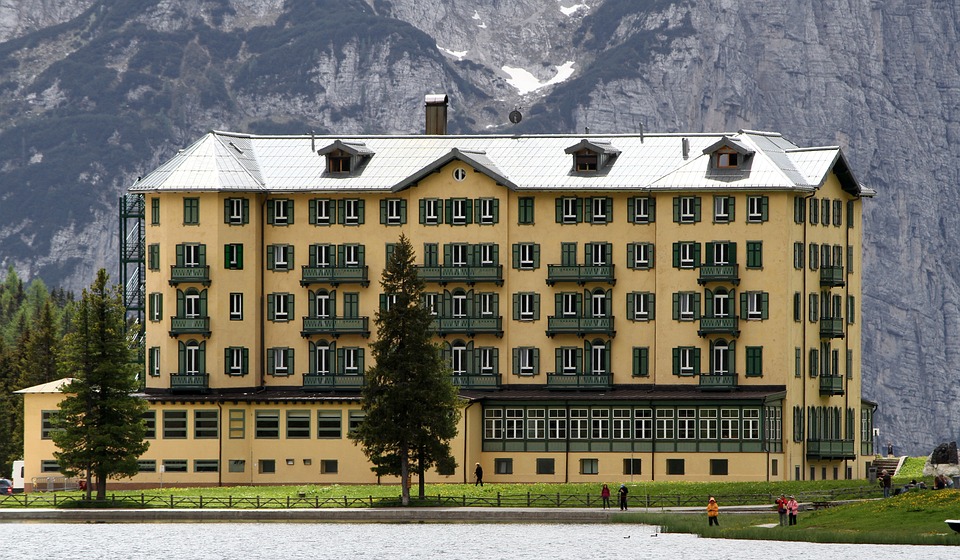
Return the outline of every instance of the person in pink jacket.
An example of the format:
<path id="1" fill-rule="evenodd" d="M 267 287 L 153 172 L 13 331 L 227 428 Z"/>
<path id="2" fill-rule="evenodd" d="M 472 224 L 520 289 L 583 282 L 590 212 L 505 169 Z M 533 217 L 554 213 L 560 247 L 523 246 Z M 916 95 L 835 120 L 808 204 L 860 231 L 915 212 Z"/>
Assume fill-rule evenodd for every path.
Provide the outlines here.
<path id="1" fill-rule="evenodd" d="M 789 519 L 789 525 L 797 525 L 797 516 L 799 505 L 794 496 L 790 496 L 787 504 L 787 508 Z"/>

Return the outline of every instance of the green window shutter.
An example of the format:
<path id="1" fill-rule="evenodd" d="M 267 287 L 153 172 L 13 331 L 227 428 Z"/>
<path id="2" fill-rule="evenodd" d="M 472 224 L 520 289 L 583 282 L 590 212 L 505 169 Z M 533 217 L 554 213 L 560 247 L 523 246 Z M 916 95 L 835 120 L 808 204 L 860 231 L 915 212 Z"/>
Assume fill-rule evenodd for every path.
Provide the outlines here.
<path id="1" fill-rule="evenodd" d="M 714 258 L 715 252 L 714 248 L 716 244 L 715 242 L 705 242 L 706 259 L 705 263 L 708 267 L 714 264 Z"/>
<path id="2" fill-rule="evenodd" d="M 539 348 L 532 348 L 533 374 L 537 376 L 540 372 L 539 363 Z"/>
<path id="3" fill-rule="evenodd" d="M 287 294 L 286 296 L 287 300 L 288 320 L 292 321 L 295 315 L 294 304 L 294 294 Z"/>
<path id="4" fill-rule="evenodd" d="M 697 292 L 693 294 L 693 303 L 694 319 L 698 321 L 701 317 L 701 294 Z"/>
<path id="5" fill-rule="evenodd" d="M 180 267 L 184 266 L 184 245 L 179 243 L 176 247 L 176 266 Z"/>
<path id="6" fill-rule="evenodd" d="M 680 197 L 676 196 L 673 199 L 673 219 L 674 223 L 680 223 Z"/>
<path id="7" fill-rule="evenodd" d="M 738 264 L 737 255 L 737 243 L 733 242 L 727 242 L 726 245 L 728 246 L 729 262 L 732 264 Z"/>
<path id="8" fill-rule="evenodd" d="M 583 199 L 584 209 L 583 211 L 584 215 L 584 220 L 588 223 L 593 222 L 593 205 L 594 197 L 588 197 Z M 578 222 L 580 221 L 578 217 Z"/>
<path id="9" fill-rule="evenodd" d="M 610 197 L 604 197 L 604 202 L 606 218 L 605 222 L 610 224 L 613 220 L 613 199 Z"/>
<path id="10" fill-rule="evenodd" d="M 514 243 L 512 246 L 512 266 L 515 270 L 520 268 L 520 244 Z"/>
<path id="11" fill-rule="evenodd" d="M 555 348 L 555 372 L 559 374 L 563 371 L 563 367 L 562 348 Z"/>
<path id="12" fill-rule="evenodd" d="M 700 348 L 693 348 L 693 371 L 694 375 L 700 375 L 702 370 L 701 369 L 701 353 Z"/>
<path id="13" fill-rule="evenodd" d="M 286 270 L 293 270 L 295 267 L 295 246 L 289 245 L 287 250 L 288 252 L 287 257 L 288 255 Z"/>
<path id="14" fill-rule="evenodd" d="M 729 197 L 729 221 L 734 223 L 735 219 L 735 206 L 736 198 L 732 196 Z"/>
<path id="15" fill-rule="evenodd" d="M 361 199 L 357 201 L 358 219 L 358 224 L 365 224 L 365 201 Z"/>
<path id="16" fill-rule="evenodd" d="M 267 299 L 267 312 L 268 320 L 273 321 L 275 320 L 275 297 L 271 294 Z"/>
<path id="17" fill-rule="evenodd" d="M 230 211 L 231 199 L 224 199 L 224 223 L 230 223 Z"/>
<path id="18" fill-rule="evenodd" d="M 698 196 L 693 197 L 694 210 L 694 222 L 700 222 L 701 218 L 701 198 Z"/>
<path id="19" fill-rule="evenodd" d="M 294 219 L 295 215 L 294 208 L 295 210 L 294 202 L 291 198 L 285 201 L 287 209 L 287 222 L 290 226 L 294 224 Z"/>
<path id="20" fill-rule="evenodd" d="M 769 200 L 767 196 L 761 196 L 761 221 L 765 222 L 768 221 L 768 212 Z"/>
<path id="21" fill-rule="evenodd" d="M 344 355 L 345 351 L 343 348 L 335 348 L 335 358 L 336 362 L 334 365 L 333 371 L 339 374 L 343 374 Z"/>
<path id="22" fill-rule="evenodd" d="M 236 253 L 237 267 L 239 269 L 243 269 L 243 244 L 236 244 L 234 245 Z"/>
<path id="23" fill-rule="evenodd" d="M 491 254 L 492 260 L 494 265 L 500 265 L 499 256 L 499 244 L 491 244 Z"/>
<path id="24" fill-rule="evenodd" d="M 287 348 L 286 351 L 287 355 L 287 359 L 288 375 L 293 375 L 295 371 L 295 352 L 294 348 Z"/>
<path id="25" fill-rule="evenodd" d="M 627 213 L 628 211 L 627 219 L 628 223 L 636 223 L 636 197 L 629 197 L 627 203 Z"/>
<path id="26" fill-rule="evenodd" d="M 275 202 L 277 201 L 271 199 L 267 201 L 266 210 L 267 208 L 267 222 L 270 226 L 274 224 L 275 211 L 274 210 Z"/>
<path id="27" fill-rule="evenodd" d="M 400 218 L 401 224 L 407 224 L 407 199 L 401 199 L 400 204 Z"/>
<path id="28" fill-rule="evenodd" d="M 648 244 L 648 259 L 649 263 L 648 264 L 647 269 L 653 269 L 655 266 L 655 245 L 651 243 L 652 244 Z"/>
<path id="29" fill-rule="evenodd" d="M 345 215 L 346 199 L 339 199 L 336 203 L 336 223 L 342 225 L 345 223 Z"/>
<path id="30" fill-rule="evenodd" d="M 346 249 L 345 245 L 337 245 L 336 248 L 336 265 L 340 267 L 346 266 L 346 261 L 345 257 Z M 331 252 L 328 245 L 324 250 Z M 328 262 L 333 259 L 329 258 L 327 260 Z M 332 257 L 334 255 L 328 255 L 328 257 Z"/>
<path id="31" fill-rule="evenodd" d="M 576 373 L 582 373 L 587 371 L 584 367 L 584 348 L 576 348 L 575 357 L 576 361 L 575 363 Z M 585 342 L 585 347 L 589 347 L 592 346 L 589 342 Z M 589 357 L 589 350 L 588 355 Z"/>
<path id="32" fill-rule="evenodd" d="M 520 294 L 515 292 L 512 296 L 513 311 L 512 315 L 514 320 L 516 321 L 520 319 Z"/>
<path id="33" fill-rule="evenodd" d="M 556 217 L 555 221 L 559 224 L 563 222 L 563 197 L 558 197 L 555 201 Z"/>
<path id="34" fill-rule="evenodd" d="M 313 341 L 309 342 L 308 355 L 309 360 L 308 369 L 309 373 L 316 373 L 316 367 L 317 359 L 316 361 L 317 346 Z"/>
<path id="35" fill-rule="evenodd" d="M 648 197 L 648 211 L 649 215 L 648 222 L 653 224 L 656 220 L 656 199 L 652 197 Z"/>
<path id="36" fill-rule="evenodd" d="M 673 252 L 673 268 L 680 268 L 680 242 L 674 242 L 672 246 Z"/>
<path id="37" fill-rule="evenodd" d="M 533 293 L 533 302 L 534 320 L 540 321 L 540 293 Z"/>
<path id="38" fill-rule="evenodd" d="M 579 197 L 575 197 L 576 219 L 576 223 L 584 223 L 584 199 Z"/>
<path id="39" fill-rule="evenodd" d="M 740 296 L 740 312 L 739 314 L 741 318 L 747 317 L 748 305 L 748 299 L 747 292 L 742 292 Z M 710 305 L 708 301 L 708 306 Z"/>
<path id="40" fill-rule="evenodd" d="M 268 270 L 274 270 L 275 258 L 274 260 L 275 248 L 273 245 L 267 245 L 267 260 L 266 264 Z"/>
<path id="41" fill-rule="evenodd" d="M 533 249 L 534 265 L 533 263 L 534 269 L 538 269 L 540 265 L 540 244 L 534 244 Z"/>
<path id="42" fill-rule="evenodd" d="M 499 199 L 493 199 L 492 202 L 493 220 L 494 224 L 499 223 Z"/>
<path id="43" fill-rule="evenodd" d="M 418 203 L 419 211 L 419 223 L 422 225 L 426 223 L 426 199 L 419 199 Z"/>
<path id="44" fill-rule="evenodd" d="M 584 257 L 583 264 L 592 264 L 592 250 L 594 243 L 584 243 Z"/>
<path id="45" fill-rule="evenodd" d="M 311 225 L 316 225 L 318 221 L 317 218 L 317 199 L 310 199 L 308 203 L 308 220 Z"/>
<path id="46" fill-rule="evenodd" d="M 613 257 L 612 254 L 613 248 L 612 243 L 604 243 L 604 262 L 608 265 L 612 265 L 612 261 Z"/>
<path id="47" fill-rule="evenodd" d="M 207 306 L 207 290 L 201 290 L 200 295 L 199 301 L 200 307 L 199 312 L 202 317 L 208 317 Z"/>
<path id="48" fill-rule="evenodd" d="M 647 293 L 646 296 L 647 301 L 648 317 L 651 321 L 655 319 L 655 311 L 656 307 L 655 305 L 656 301 L 656 297 L 655 293 Z"/>
<path id="49" fill-rule="evenodd" d="M 809 322 L 817 322 L 819 317 L 819 296 L 815 293 L 811 293 L 809 296 Z"/>
<path id="50" fill-rule="evenodd" d="M 452 262 L 452 256 L 451 258 L 452 249 L 452 245 L 448 243 L 443 245 L 443 266 L 450 266 Z"/>
<path id="51" fill-rule="evenodd" d="M 275 354 L 276 350 L 273 348 L 267 348 L 267 374 L 275 374 Z"/>
<path id="52" fill-rule="evenodd" d="M 693 263 L 694 267 L 700 267 L 701 263 L 701 247 L 699 243 L 693 243 L 692 246 L 693 259 Z"/>
<path id="53" fill-rule="evenodd" d="M 817 377 L 819 373 L 819 351 L 816 349 L 809 349 L 809 371 L 810 377 Z"/>
<path id="54" fill-rule="evenodd" d="M 380 224 L 383 225 L 387 224 L 387 200 L 381 198 L 380 203 Z"/>
<path id="55" fill-rule="evenodd" d="M 364 361 L 364 349 L 359 347 L 356 351 L 356 363 L 358 368 L 358 372 L 362 374 L 365 370 Z"/>
<path id="56" fill-rule="evenodd" d="M 446 199 L 445 202 L 444 207 L 445 223 L 449 224 L 453 224 L 453 199 Z"/>
<path id="57" fill-rule="evenodd" d="M 638 294 L 631 292 L 627 294 L 626 302 L 627 304 L 627 317 L 629 321 L 635 321 L 635 298 Z"/>
<path id="58" fill-rule="evenodd" d="M 676 347 L 672 349 L 672 367 L 674 375 L 680 375 L 680 348 Z"/>
<path id="59" fill-rule="evenodd" d="M 672 294 L 673 300 L 672 306 L 673 314 L 673 320 L 680 320 L 680 311 L 679 309 L 680 293 L 675 292 Z"/>
<path id="60" fill-rule="evenodd" d="M 312 290 L 308 290 L 308 317 L 316 317 L 316 297 L 317 293 Z"/>
<path id="61" fill-rule="evenodd" d="M 520 357 L 519 359 L 520 349 L 518 348 L 512 348 L 512 373 L 515 375 L 519 375 L 520 371 Z"/>
<path id="62" fill-rule="evenodd" d="M 760 298 L 761 296 L 761 320 L 768 320 L 769 298 L 769 294 L 766 292 L 762 292 Z"/>
<path id="63" fill-rule="evenodd" d="M 555 315 L 560 317 L 563 313 L 563 293 L 555 293 Z"/>
<path id="64" fill-rule="evenodd" d="M 855 303 L 855 296 L 851 295 L 847 295 L 847 320 L 848 324 L 855 324 L 855 312 L 856 308 Z"/>
<path id="65" fill-rule="evenodd" d="M 186 346 L 184 342 L 180 341 L 178 344 L 178 357 L 179 367 L 178 372 L 183 374 L 186 370 Z"/>
<path id="66" fill-rule="evenodd" d="M 183 291 L 177 289 L 176 304 L 176 313 L 177 317 L 183 317 L 185 314 L 185 295 Z"/>

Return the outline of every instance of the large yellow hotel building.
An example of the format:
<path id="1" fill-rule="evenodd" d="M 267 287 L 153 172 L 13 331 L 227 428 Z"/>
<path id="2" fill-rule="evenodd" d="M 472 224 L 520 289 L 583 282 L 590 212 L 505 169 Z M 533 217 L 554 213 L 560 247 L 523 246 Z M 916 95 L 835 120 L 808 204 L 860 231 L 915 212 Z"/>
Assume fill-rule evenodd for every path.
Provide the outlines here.
<path id="1" fill-rule="evenodd" d="M 145 198 L 146 388 L 150 445 L 137 476 L 121 485 L 189 485 L 370 483 L 378 479 L 347 433 L 363 418 L 359 396 L 376 331 L 373 319 L 384 299 L 378 282 L 392 246 L 403 233 L 416 248 L 435 334 L 463 396 L 464 414 L 453 446 L 459 465 L 455 475 L 428 474 L 428 481 L 471 482 L 474 463 L 483 464 L 489 482 L 836 479 L 865 477 L 873 455 L 873 403 L 861 399 L 861 201 L 875 192 L 857 183 L 839 147 L 800 148 L 776 133 L 446 136 L 446 97 L 427 98 L 427 136 L 263 136 L 211 131 L 129 188 Z M 26 389 L 26 479 L 57 472 L 48 420 L 60 396 L 53 385 Z"/>

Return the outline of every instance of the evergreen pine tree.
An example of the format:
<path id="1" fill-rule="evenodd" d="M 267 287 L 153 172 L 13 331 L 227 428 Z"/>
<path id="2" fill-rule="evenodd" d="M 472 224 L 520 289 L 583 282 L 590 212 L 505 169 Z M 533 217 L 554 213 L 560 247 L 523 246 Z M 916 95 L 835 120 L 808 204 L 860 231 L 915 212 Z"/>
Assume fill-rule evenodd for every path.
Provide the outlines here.
<path id="1" fill-rule="evenodd" d="M 441 465 L 446 469 L 455 464 L 448 442 L 455 436 L 461 408 L 457 390 L 453 384 L 449 368 L 444 364 L 439 347 L 432 342 L 431 319 L 429 312 L 422 304 L 423 282 L 418 278 L 412 246 L 405 236 L 401 236 L 382 275 L 381 285 L 386 301 L 376 315 L 377 339 L 370 347 L 376 365 L 367 370 L 363 396 L 364 420 L 351 436 L 363 449 L 378 474 L 392 474 L 401 476 L 403 506 L 409 504 L 409 475 L 412 461 L 416 459 L 421 482 L 421 498 L 424 471 L 434 465 Z"/>
<path id="2" fill-rule="evenodd" d="M 131 342 L 125 332 L 125 312 L 119 288 L 107 286 L 108 276 L 102 268 L 90 290 L 84 290 L 76 310 L 71 331 L 64 339 L 61 368 L 64 375 L 74 379 L 61 390 L 67 395 L 61 402 L 52 437 L 59 450 L 54 454 L 63 472 L 70 476 L 86 474 L 89 499 L 92 478 L 96 478 L 97 500 L 106 500 L 106 479 L 113 477 L 130 477 L 138 472 L 137 458 L 149 447 L 144 440 L 145 430 L 143 415 L 147 407 L 143 400 L 133 395 L 138 386 L 135 377 L 135 367 L 131 362 Z"/>

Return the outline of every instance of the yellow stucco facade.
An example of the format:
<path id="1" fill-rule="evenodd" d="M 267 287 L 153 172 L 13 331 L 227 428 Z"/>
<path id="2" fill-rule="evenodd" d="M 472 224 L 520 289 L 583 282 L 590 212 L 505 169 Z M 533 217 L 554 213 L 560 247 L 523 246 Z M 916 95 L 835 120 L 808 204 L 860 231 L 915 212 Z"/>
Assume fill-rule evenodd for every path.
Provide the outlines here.
<path id="1" fill-rule="evenodd" d="M 366 483 L 377 481 L 360 449 L 346 437 L 352 423 L 362 419 L 359 391 L 382 298 L 379 281 L 391 245 L 403 234 L 413 243 L 436 318 L 435 331 L 464 399 L 464 414 L 453 447 L 459 469 L 448 477 L 431 471 L 428 481 L 471 482 L 478 461 L 490 482 L 562 482 L 666 480 L 779 480 L 865 477 L 872 450 L 872 404 L 861 400 L 861 202 L 873 192 L 855 183 L 838 148 L 800 149 L 767 132 L 726 135 L 621 137 L 396 137 L 295 139 L 297 146 L 310 145 L 310 168 L 297 159 L 271 180 L 267 146 L 294 150 L 274 139 L 213 133 L 197 144 L 213 141 L 260 179 L 263 188 L 231 187 L 221 161 L 219 187 L 151 175 L 130 190 L 145 197 L 146 388 L 152 437 L 138 476 L 118 483 L 142 486 L 259 484 Z M 26 480 L 54 469 L 52 443 L 41 434 L 41 412 L 55 409 L 56 393 L 26 391 Z M 181 166 L 198 165 L 198 148 L 181 155 Z"/>

